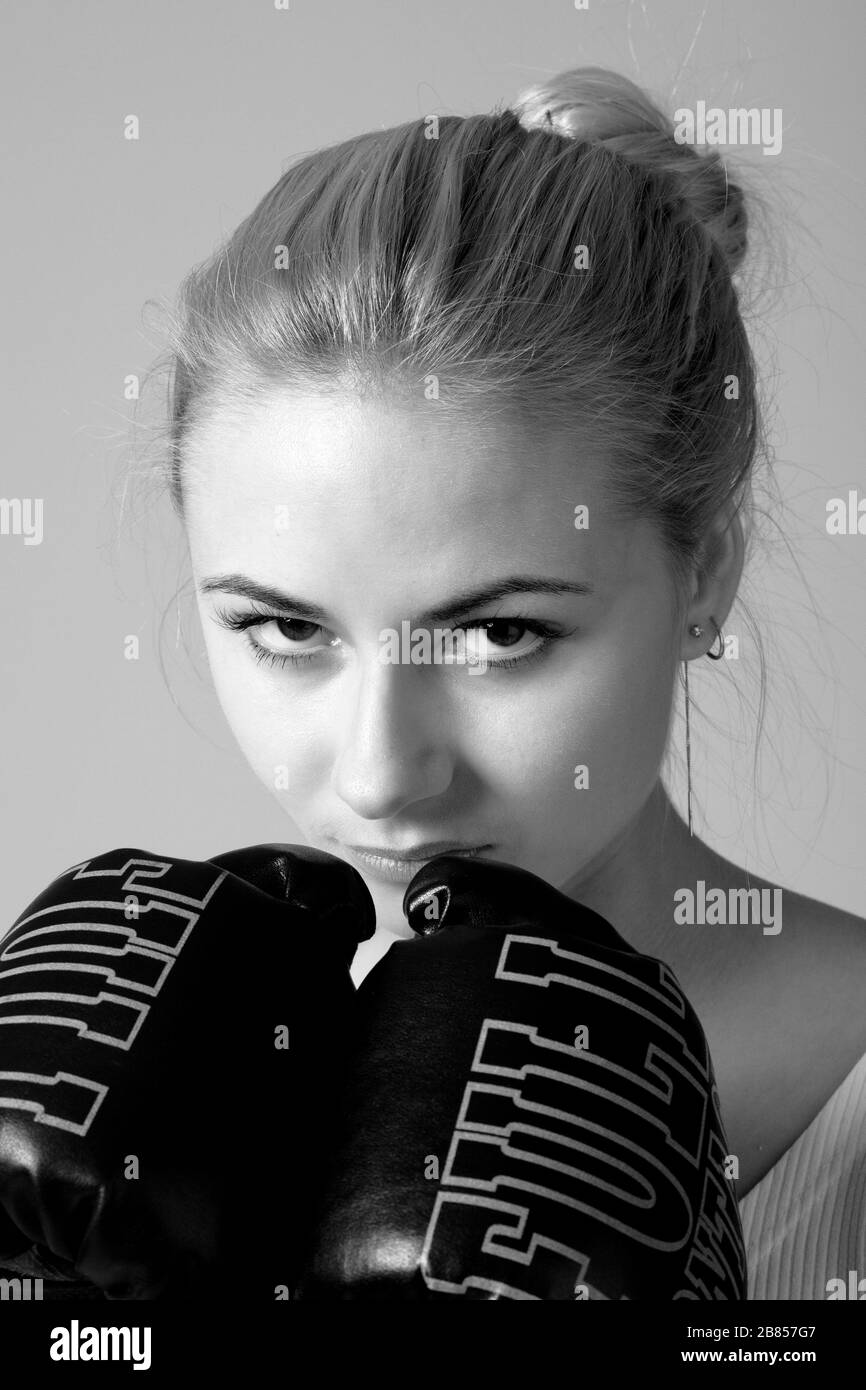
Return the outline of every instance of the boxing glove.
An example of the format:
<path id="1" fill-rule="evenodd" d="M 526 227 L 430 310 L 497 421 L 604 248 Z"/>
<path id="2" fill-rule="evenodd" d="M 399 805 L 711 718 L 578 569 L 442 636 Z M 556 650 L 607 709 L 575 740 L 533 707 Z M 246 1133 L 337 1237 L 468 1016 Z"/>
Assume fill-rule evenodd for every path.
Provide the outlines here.
<path id="1" fill-rule="evenodd" d="M 361 876 L 341 859 L 305 846 L 260 845 L 197 862 L 124 847 L 86 861 L 60 874 L 0 939 L 0 1265 L 33 1247 L 115 1298 L 205 1298 L 217 1293 L 273 1299 L 294 1284 L 297 1257 L 344 1066 L 354 988 L 348 969 L 358 943 L 374 934 L 375 908 Z"/>
<path id="2" fill-rule="evenodd" d="M 490 861 L 441 856 L 424 866 L 407 888 L 402 907 L 417 936 L 395 943 L 362 983 L 355 999 L 355 1043 L 341 1131 L 296 1294 L 301 1300 L 454 1298 L 540 1300 L 745 1299 L 745 1252 L 736 1198 L 725 1169 L 727 1150 L 711 1059 L 702 1026 L 667 964 L 633 950 L 603 918 L 524 870 Z"/>

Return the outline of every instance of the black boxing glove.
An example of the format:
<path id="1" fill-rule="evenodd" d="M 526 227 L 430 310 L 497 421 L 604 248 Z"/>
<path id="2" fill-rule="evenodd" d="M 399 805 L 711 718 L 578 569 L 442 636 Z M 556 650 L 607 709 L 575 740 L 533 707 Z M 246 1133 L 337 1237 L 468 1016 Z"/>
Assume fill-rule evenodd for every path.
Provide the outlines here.
<path id="1" fill-rule="evenodd" d="M 402 904 L 417 937 L 395 943 L 360 985 L 356 998 L 356 1035 L 344 1124 L 296 1297 L 310 1299 L 699 1299 L 745 1299 L 746 1259 L 737 1202 L 724 1168 L 727 1149 L 709 1050 L 701 1024 L 668 965 L 631 948 L 604 919 L 526 871 L 490 861 L 443 856 L 429 862 L 409 884 Z"/>
<path id="2" fill-rule="evenodd" d="M 375 910 L 358 871 L 330 854 L 299 846 L 261 845 L 198 862 L 122 848 L 76 865 L 54 880 L 0 940 L 0 1264 L 34 1246 L 101 1288 L 108 1298 L 196 1298 L 218 1293 L 272 1299 L 293 1284 L 308 1214 L 344 1063 L 355 990 L 348 970 L 357 945 L 374 932 Z"/>

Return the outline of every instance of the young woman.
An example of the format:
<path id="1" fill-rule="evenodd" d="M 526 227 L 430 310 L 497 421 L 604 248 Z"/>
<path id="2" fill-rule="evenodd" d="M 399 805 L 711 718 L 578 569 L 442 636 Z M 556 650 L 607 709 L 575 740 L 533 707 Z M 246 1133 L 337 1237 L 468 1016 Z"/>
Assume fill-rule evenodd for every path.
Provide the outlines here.
<path id="1" fill-rule="evenodd" d="M 761 441 L 754 366 L 733 283 L 748 250 L 745 198 L 719 156 L 677 142 L 672 121 L 626 78 L 600 69 L 567 71 L 494 115 L 421 121 L 360 136 L 295 163 L 217 254 L 184 282 L 174 329 L 167 483 L 186 530 L 211 671 L 227 719 L 251 767 L 312 846 L 340 856 L 360 870 L 376 903 L 378 930 L 354 960 L 357 981 L 407 928 L 400 907 L 405 886 L 426 859 L 452 848 L 525 868 L 606 917 L 635 948 L 669 962 L 702 1021 L 711 1048 L 747 1243 L 750 1297 L 823 1299 L 854 1269 L 866 1281 L 866 936 L 863 920 L 770 884 L 714 853 L 676 813 L 661 776 L 676 693 L 689 664 L 719 654 L 744 565 L 752 473 Z M 684 889 L 748 903 L 776 902 L 773 920 L 683 922 Z M 391 636 L 455 632 L 483 661 L 414 659 Z"/>
<path id="2" fill-rule="evenodd" d="M 711 1048 L 745 1227 L 751 1297 L 827 1299 L 853 1269 L 866 1280 L 866 933 L 863 920 L 783 889 L 776 923 L 683 924 L 680 890 L 775 890 L 704 844 L 675 812 L 660 775 L 680 672 L 718 652 L 743 568 L 752 472 L 761 439 L 754 366 L 733 280 L 748 250 L 745 199 L 719 156 L 676 141 L 671 120 L 625 77 L 595 68 L 562 73 L 499 114 L 418 122 L 370 133 L 310 156 L 291 167 L 213 259 L 186 279 L 176 323 L 169 486 L 187 531 L 210 667 L 225 715 L 252 768 L 310 842 L 355 864 L 375 897 L 379 929 L 355 960 L 357 980 L 402 933 L 401 894 L 422 860 L 453 846 L 526 868 L 605 916 L 637 949 L 668 961 L 702 1020 Z M 385 634 L 457 628 L 487 663 L 383 660 Z"/>

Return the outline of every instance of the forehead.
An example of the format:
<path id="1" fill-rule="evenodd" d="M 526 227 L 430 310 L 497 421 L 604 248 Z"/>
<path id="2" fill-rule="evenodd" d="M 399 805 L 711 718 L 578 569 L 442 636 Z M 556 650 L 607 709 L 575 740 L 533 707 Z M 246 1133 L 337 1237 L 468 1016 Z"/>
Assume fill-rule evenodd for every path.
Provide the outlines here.
<path id="1" fill-rule="evenodd" d="M 651 527 L 616 513 L 605 488 L 605 462 L 571 433 L 535 430 L 514 420 L 465 411 L 456 416 L 425 400 L 413 405 L 363 401 L 356 396 L 281 390 L 249 409 L 216 412 L 201 422 L 189 437 L 184 460 L 185 513 L 195 568 L 200 572 L 241 571 L 258 579 L 326 582 L 331 594 L 361 575 L 369 597 L 398 580 L 422 597 L 514 572 L 540 572 L 580 578 L 600 587 L 641 574 L 641 560 L 658 563 L 658 547 Z M 589 507 L 589 528 L 575 529 L 575 507 Z M 647 545 L 634 547 L 635 528 L 646 533 Z"/>

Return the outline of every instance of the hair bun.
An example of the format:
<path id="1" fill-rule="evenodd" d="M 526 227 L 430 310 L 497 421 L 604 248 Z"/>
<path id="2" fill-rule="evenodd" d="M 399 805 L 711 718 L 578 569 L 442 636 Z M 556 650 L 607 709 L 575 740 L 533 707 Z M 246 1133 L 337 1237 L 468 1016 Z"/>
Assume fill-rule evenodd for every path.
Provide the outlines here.
<path id="1" fill-rule="evenodd" d="M 603 68 L 587 67 L 565 72 L 524 90 L 511 108 L 525 129 L 541 129 L 579 140 L 602 140 L 639 131 L 666 131 L 668 126 L 662 113 L 638 86 L 620 74 Z"/>
<path id="2" fill-rule="evenodd" d="M 676 141 L 673 120 L 662 111 L 639 86 L 621 74 L 598 66 L 568 70 L 523 90 L 510 108 L 523 129 L 551 134 L 578 141 L 597 142 L 657 177 L 703 226 L 724 255 L 731 275 L 740 267 L 747 250 L 747 217 L 742 189 L 730 179 L 724 161 L 715 149 L 700 154 L 694 146 Z"/>

